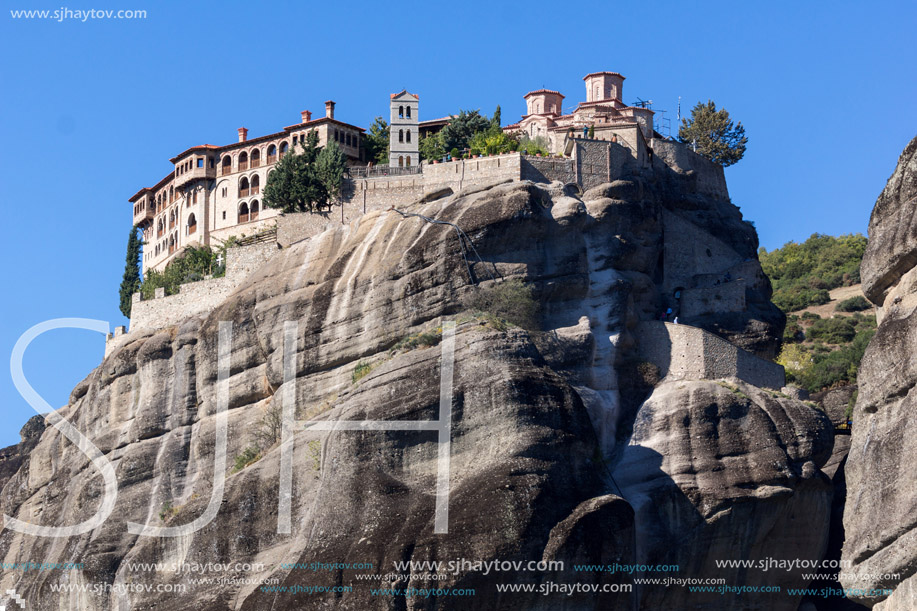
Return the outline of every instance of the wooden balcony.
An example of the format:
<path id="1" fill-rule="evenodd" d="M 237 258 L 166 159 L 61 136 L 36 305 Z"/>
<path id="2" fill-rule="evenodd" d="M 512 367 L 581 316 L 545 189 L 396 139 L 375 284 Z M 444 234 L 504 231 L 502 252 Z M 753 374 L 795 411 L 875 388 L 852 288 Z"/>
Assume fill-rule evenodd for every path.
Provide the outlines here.
<path id="1" fill-rule="evenodd" d="M 250 194 L 250 190 L 249 188 L 239 189 L 239 196 L 240 198 L 244 197 L 248 197 Z"/>
<path id="2" fill-rule="evenodd" d="M 250 190 L 252 195 L 255 195 L 260 193 L 260 185 L 255 185 L 257 186 L 252 186 Z"/>
<path id="3" fill-rule="evenodd" d="M 238 165 L 238 167 L 239 171 L 243 171 L 248 169 L 249 163 L 248 165 L 248 161 L 240 161 Z"/>
<path id="4" fill-rule="evenodd" d="M 252 158 L 250 162 L 250 167 L 254 169 L 255 168 L 260 167 L 260 158 Z"/>
<path id="5" fill-rule="evenodd" d="M 188 234 L 190 235 L 195 233 L 196 231 L 196 222 L 195 224 L 189 225 L 188 228 Z"/>
<path id="6" fill-rule="evenodd" d="M 266 163 L 268 164 L 272 164 L 276 162 L 278 156 L 274 155 L 267 155 L 266 159 L 267 159 Z"/>
<path id="7" fill-rule="evenodd" d="M 239 223 L 245 223 L 249 221 L 249 214 L 240 214 L 239 217 Z"/>
<path id="8" fill-rule="evenodd" d="M 232 167 L 230 164 L 229 166 L 225 165 L 222 168 L 221 175 L 225 176 L 232 173 Z"/>

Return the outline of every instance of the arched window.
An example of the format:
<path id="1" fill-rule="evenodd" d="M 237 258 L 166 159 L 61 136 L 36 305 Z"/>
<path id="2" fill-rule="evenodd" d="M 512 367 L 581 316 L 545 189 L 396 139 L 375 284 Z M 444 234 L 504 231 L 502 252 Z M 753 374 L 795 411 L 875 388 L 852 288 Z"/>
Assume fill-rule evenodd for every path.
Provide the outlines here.
<path id="1" fill-rule="evenodd" d="M 412 157 L 408 156 L 406 158 L 406 167 L 410 167 L 411 165 L 411 158 Z"/>
<path id="2" fill-rule="evenodd" d="M 249 179 L 246 177 L 241 177 L 239 184 L 239 193 L 238 197 L 247 197 L 250 192 L 250 188 Z"/>
<path id="3" fill-rule="evenodd" d="M 193 213 L 189 215 L 187 223 L 187 234 L 190 235 L 196 233 L 196 218 Z"/>
<path id="4" fill-rule="evenodd" d="M 258 219 L 259 209 L 259 204 L 258 200 L 252 200 L 250 208 L 250 221 L 254 221 Z"/>
<path id="5" fill-rule="evenodd" d="M 239 156 L 238 169 L 241 171 L 248 169 L 248 152 L 242 151 Z"/>
<path id="6" fill-rule="evenodd" d="M 406 137 L 405 139 L 407 143 L 410 143 L 411 141 L 411 130 L 409 129 L 407 130 L 406 131 Z"/>
<path id="7" fill-rule="evenodd" d="M 251 177 L 251 194 L 254 195 L 260 193 L 260 176 L 256 174 Z"/>
<path id="8" fill-rule="evenodd" d="M 176 218 L 174 209 L 170 210 L 169 217 L 169 227 L 170 229 L 174 226 Z"/>
<path id="9" fill-rule="evenodd" d="M 232 159 L 230 155 L 227 155 L 222 158 L 221 166 L 222 164 L 222 175 L 226 175 L 231 173 Z"/>
<path id="10" fill-rule="evenodd" d="M 250 161 L 252 166 L 250 167 L 255 168 L 260 166 L 260 157 L 261 159 L 260 149 L 256 148 L 251 153 Z"/>
<path id="11" fill-rule="evenodd" d="M 402 143 L 404 142 L 404 130 L 399 129 L 399 142 Z"/>
<path id="12" fill-rule="evenodd" d="M 399 110 L 398 114 L 399 118 L 404 118 L 404 106 L 399 106 Z"/>
<path id="13" fill-rule="evenodd" d="M 174 235 L 170 237 L 168 243 L 168 250 L 169 254 L 172 254 L 175 250 L 175 240 Z"/>
<path id="14" fill-rule="evenodd" d="M 407 118 L 411 118 L 411 108 L 412 107 L 408 106 L 406 108 L 406 116 Z"/>
<path id="15" fill-rule="evenodd" d="M 271 144 L 268 148 L 267 153 L 267 163 L 270 164 L 275 162 L 276 160 L 277 149 L 275 145 Z"/>
<path id="16" fill-rule="evenodd" d="M 289 144 L 285 141 L 280 144 L 280 150 L 279 155 L 282 159 L 283 155 L 288 151 Z"/>
<path id="17" fill-rule="evenodd" d="M 169 203 L 173 202 L 175 199 L 175 195 L 173 186 L 170 186 L 169 193 Z"/>
<path id="18" fill-rule="evenodd" d="M 404 167 L 404 158 L 403 156 L 399 156 L 399 167 Z"/>
<path id="19" fill-rule="evenodd" d="M 247 204 L 243 202 L 239 208 L 238 219 L 238 223 L 244 223 L 249 221 L 249 209 Z"/>

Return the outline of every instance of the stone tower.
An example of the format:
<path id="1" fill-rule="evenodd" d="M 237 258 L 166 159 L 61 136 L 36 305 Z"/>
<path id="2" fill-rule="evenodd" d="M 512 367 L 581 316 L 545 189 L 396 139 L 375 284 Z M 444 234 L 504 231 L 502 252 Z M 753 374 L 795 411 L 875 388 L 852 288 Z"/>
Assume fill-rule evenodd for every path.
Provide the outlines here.
<path id="1" fill-rule="evenodd" d="M 419 96 L 403 90 L 399 93 L 391 95 L 390 139 L 389 158 L 391 167 L 415 167 L 419 165 L 419 123 L 418 118 Z"/>

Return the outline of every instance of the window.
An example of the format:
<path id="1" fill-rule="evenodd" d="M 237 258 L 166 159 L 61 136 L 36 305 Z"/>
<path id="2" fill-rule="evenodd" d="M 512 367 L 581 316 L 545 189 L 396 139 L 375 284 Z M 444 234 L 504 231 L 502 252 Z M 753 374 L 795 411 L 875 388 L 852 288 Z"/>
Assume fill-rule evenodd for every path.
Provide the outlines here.
<path id="1" fill-rule="evenodd" d="M 404 141 L 404 130 L 399 129 L 399 143 L 403 143 Z"/>
<path id="2" fill-rule="evenodd" d="M 404 167 L 404 160 L 403 156 L 399 156 L 399 167 Z"/>
<path id="3" fill-rule="evenodd" d="M 238 166 L 240 171 L 248 169 L 248 153 L 244 151 L 239 155 L 239 161 Z"/>
<path id="4" fill-rule="evenodd" d="M 250 161 L 252 169 L 260 166 L 260 160 L 261 156 L 260 153 L 260 149 L 256 148 L 251 153 Z"/>
<path id="5" fill-rule="evenodd" d="M 260 179 L 259 175 L 255 174 L 251 179 L 251 195 L 258 194 L 260 191 Z"/>
<path id="6" fill-rule="evenodd" d="M 345 144 L 348 146 L 350 146 L 351 142 L 351 137 L 350 133 L 346 133 L 345 136 Z"/>
<path id="7" fill-rule="evenodd" d="M 404 106 L 399 106 L 399 109 L 398 114 L 399 118 L 404 118 Z"/>
<path id="8" fill-rule="evenodd" d="M 274 163 L 276 159 L 277 150 L 275 145 L 271 144 L 267 150 L 267 163 Z"/>
<path id="9" fill-rule="evenodd" d="M 288 150 L 288 143 L 284 141 L 284 142 L 281 143 L 280 148 L 280 156 L 282 157 Z"/>
<path id="10" fill-rule="evenodd" d="M 196 204 L 198 195 L 197 191 L 196 189 L 193 193 L 192 198 L 192 203 Z"/>
<path id="11" fill-rule="evenodd" d="M 249 179 L 246 177 L 242 177 L 239 182 L 238 197 L 248 197 L 250 189 Z"/>
<path id="12" fill-rule="evenodd" d="M 259 204 L 258 200 L 254 200 L 251 204 L 250 209 L 250 221 L 254 221 L 258 219 L 259 209 Z"/>
<path id="13" fill-rule="evenodd" d="M 231 156 L 227 155 L 222 158 L 222 174 L 225 175 L 231 173 L 232 160 Z"/>
<path id="14" fill-rule="evenodd" d="M 247 203 L 242 203 L 239 208 L 238 221 L 240 223 L 244 223 L 249 221 L 249 209 Z"/>
<path id="15" fill-rule="evenodd" d="M 412 107 L 408 106 L 406 108 L 406 116 L 407 118 L 411 118 L 411 108 Z"/>
<path id="16" fill-rule="evenodd" d="M 408 156 L 406 158 L 406 167 L 410 167 L 411 165 L 411 158 L 412 157 Z"/>
<path id="17" fill-rule="evenodd" d="M 211 156 L 211 158 L 209 158 L 209 168 L 213 169 L 214 167 L 214 160 Z"/>
<path id="18" fill-rule="evenodd" d="M 187 234 L 190 235 L 196 233 L 196 218 L 193 213 L 189 215 L 188 220 Z"/>
<path id="19" fill-rule="evenodd" d="M 227 196 L 227 187 L 223 187 L 222 190 L 222 196 L 225 197 Z"/>
<path id="20" fill-rule="evenodd" d="M 406 131 L 406 142 L 409 143 L 411 142 L 411 130 L 409 129 L 407 130 Z"/>
<path id="21" fill-rule="evenodd" d="M 226 220 L 226 211 L 223 211 L 222 214 L 222 220 Z"/>

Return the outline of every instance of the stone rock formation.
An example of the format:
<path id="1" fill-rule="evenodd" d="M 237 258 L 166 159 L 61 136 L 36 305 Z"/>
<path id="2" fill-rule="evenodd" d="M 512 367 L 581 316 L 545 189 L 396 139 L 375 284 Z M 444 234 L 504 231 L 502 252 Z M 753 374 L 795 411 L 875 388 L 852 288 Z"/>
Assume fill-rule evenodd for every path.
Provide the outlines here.
<path id="1" fill-rule="evenodd" d="M 863 358 L 858 376 L 859 392 L 854 410 L 850 454 L 845 467 L 847 495 L 844 517 L 845 537 L 843 559 L 852 563 L 841 582 L 845 587 L 863 590 L 862 595 L 852 597 L 865 605 L 884 611 L 897 611 L 917 608 L 917 529 L 917 475 L 910 468 L 917 453 L 917 398 L 913 392 L 917 379 L 917 216 L 917 144 L 916 137 L 906 147 L 874 208 L 869 225 L 869 242 L 861 268 L 864 292 L 878 307 L 879 327 Z"/>
<path id="2" fill-rule="evenodd" d="M 773 351 L 784 320 L 769 301 L 770 286 L 756 277 L 755 233 L 730 203 L 678 192 L 675 186 L 639 176 L 578 195 L 561 185 L 512 182 L 403 207 L 407 211 L 457 224 L 474 245 L 480 261 L 450 226 L 379 211 L 281 250 L 214 311 L 168 328 L 134 333 L 76 388 L 60 413 L 86 435 L 113 464 L 118 480 L 118 499 L 110 516 L 90 533 L 47 539 L 7 529 L 0 532 L 0 553 L 6 561 L 83 562 L 82 570 L 3 573 L 0 592 L 14 587 L 33 610 L 220 609 L 501 609 L 592 610 L 678 608 L 796 610 L 799 599 L 694 595 L 682 586 L 599 594 L 500 593 L 497 583 L 543 586 L 548 582 L 631 585 L 631 573 L 570 570 L 573 563 L 683 562 L 685 576 L 745 578 L 742 571 L 715 569 L 713 560 L 795 555 L 819 558 L 824 551 L 831 485 L 819 469 L 830 455 L 832 430 L 825 417 L 804 403 L 736 381 L 658 381 L 649 363 L 635 361 L 636 323 L 657 318 L 678 287 L 694 287 L 699 274 L 717 275 L 716 265 L 749 271 L 721 333 L 763 354 Z M 57 429 L 49 427 L 2 487 L 0 509 L 24 522 L 46 525 L 77 524 L 98 510 L 105 494 L 101 474 Z M 434 421 L 441 408 L 442 335 L 447 321 L 455 321 L 447 535 L 433 532 L 440 450 L 435 430 L 315 430 L 300 421 Z M 543 332 L 528 331 L 470 311 L 463 303 L 509 278 L 521 278 L 535 288 Z M 433 583 L 422 568 L 395 570 L 395 561 L 564 561 L 565 570 L 489 573 L 462 565 Z M 293 398 L 291 534 L 279 533 L 284 447 L 276 442 L 286 396 Z M 214 519 L 195 532 L 165 538 L 132 533 L 127 523 L 174 528 L 206 516 L 214 488 L 226 480 Z M 169 566 L 244 562 L 241 574 L 208 574 L 209 585 Z M 472 588 L 475 596 L 373 595 L 376 588 Z M 220 380 L 220 321 L 232 322 L 228 378 Z M 228 397 L 227 464 L 219 464 L 222 385 Z M 188 590 L 182 595 L 130 587 L 149 583 Z M 364 567 L 306 568 L 314 563 L 365 563 Z M 274 587 L 328 587 L 311 593 L 280 592 Z M 787 573 L 779 584 L 805 586 L 798 574 Z M 65 594 L 54 590 L 63 584 L 87 588 Z M 682 259 L 666 258 L 669 245 Z"/>

